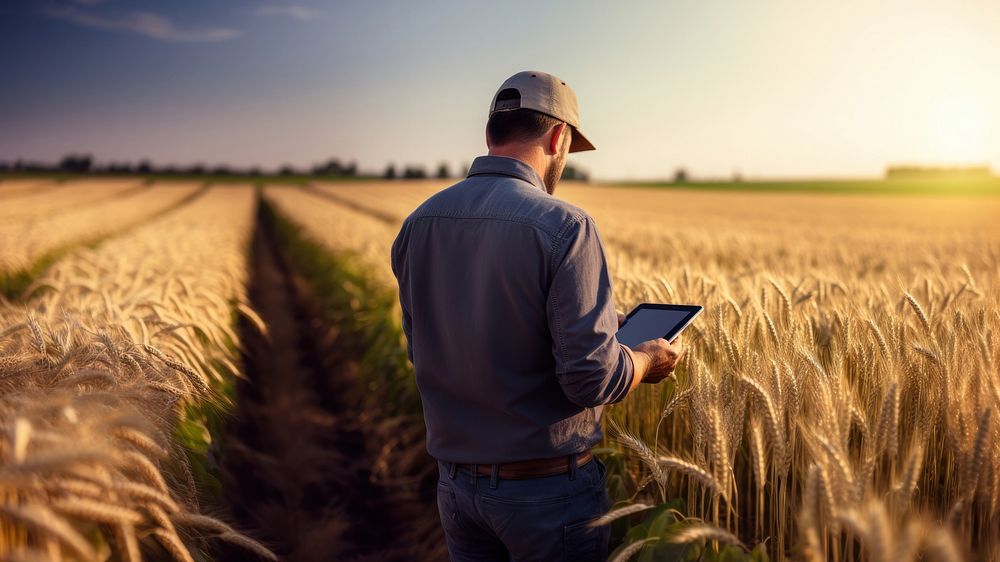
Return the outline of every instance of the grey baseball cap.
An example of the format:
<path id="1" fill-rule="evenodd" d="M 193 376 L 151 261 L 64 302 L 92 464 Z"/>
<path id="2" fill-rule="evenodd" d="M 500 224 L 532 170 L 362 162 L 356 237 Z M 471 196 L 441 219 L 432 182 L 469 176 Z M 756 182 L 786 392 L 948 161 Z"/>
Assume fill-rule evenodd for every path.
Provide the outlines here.
<path id="1" fill-rule="evenodd" d="M 489 114 L 520 109 L 530 109 L 553 117 L 570 125 L 573 130 L 569 152 L 595 150 L 594 145 L 580 132 L 580 121 L 578 103 L 575 93 L 564 81 L 553 75 L 539 71 L 522 71 L 512 76 L 503 82 L 493 98 Z"/>

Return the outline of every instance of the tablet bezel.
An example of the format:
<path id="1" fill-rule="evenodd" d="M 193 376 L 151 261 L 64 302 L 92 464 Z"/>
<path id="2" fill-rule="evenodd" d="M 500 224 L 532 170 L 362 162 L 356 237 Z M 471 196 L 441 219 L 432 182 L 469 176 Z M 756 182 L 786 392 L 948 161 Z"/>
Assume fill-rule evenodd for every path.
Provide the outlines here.
<path id="1" fill-rule="evenodd" d="M 673 339 L 691 323 L 704 309 L 701 305 L 672 304 L 650 303 L 640 303 L 631 311 L 626 316 L 626 321 L 641 309 L 648 308 L 664 310 L 685 311 L 689 313 L 680 323 L 676 325 L 675 329 L 661 337 L 669 342 Z"/>

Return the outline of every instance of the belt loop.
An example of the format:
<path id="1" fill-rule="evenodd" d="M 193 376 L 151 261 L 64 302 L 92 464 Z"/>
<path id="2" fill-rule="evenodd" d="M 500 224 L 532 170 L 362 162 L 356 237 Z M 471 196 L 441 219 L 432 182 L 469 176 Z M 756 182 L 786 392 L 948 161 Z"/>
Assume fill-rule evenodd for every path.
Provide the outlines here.
<path id="1" fill-rule="evenodd" d="M 456 476 L 457 468 L 457 463 L 452 462 L 447 464 L 449 464 L 449 479 L 454 480 Z"/>
<path id="2" fill-rule="evenodd" d="M 478 489 L 478 464 L 472 464 L 471 469 L 471 475 L 473 487 L 474 491 Z"/>
<path id="3" fill-rule="evenodd" d="M 569 476 L 570 480 L 575 480 L 577 471 L 577 453 L 572 453 L 574 454 L 569 455 Z"/>
<path id="4" fill-rule="evenodd" d="M 491 467 L 491 472 L 490 489 L 497 489 L 498 485 L 498 481 L 499 465 L 494 463 Z"/>

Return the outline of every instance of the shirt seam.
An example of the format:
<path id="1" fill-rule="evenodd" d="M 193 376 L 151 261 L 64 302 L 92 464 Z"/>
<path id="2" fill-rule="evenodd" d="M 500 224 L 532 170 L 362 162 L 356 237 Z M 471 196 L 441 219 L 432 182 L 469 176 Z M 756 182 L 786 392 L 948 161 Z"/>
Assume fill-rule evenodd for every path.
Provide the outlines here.
<path id="1" fill-rule="evenodd" d="M 561 363 L 567 361 L 567 356 L 565 340 L 563 336 L 561 323 L 560 302 L 558 291 L 553 291 L 553 297 L 555 309 L 554 312 L 554 316 L 556 331 L 556 338 L 558 342 Z M 559 370 L 557 366 L 556 371 L 557 375 L 559 374 Z"/>
<path id="2" fill-rule="evenodd" d="M 470 169 L 467 173 L 466 178 L 477 175 L 490 174 L 494 174 L 517 178 L 522 180 L 528 183 L 534 187 L 545 191 L 544 182 L 533 169 L 526 164 L 514 158 L 495 156 L 478 157 Z M 484 158 L 502 159 L 498 161 L 480 160 Z M 512 160 L 515 162 L 507 162 L 504 160 Z M 522 166 L 529 169 L 522 170 Z M 536 178 L 540 183 L 535 183 Z M 478 165 L 482 169 L 477 169 Z"/>
<path id="3" fill-rule="evenodd" d="M 568 360 L 565 341 L 562 332 L 561 312 L 559 294 L 558 290 L 552 290 L 552 294 L 554 305 L 554 317 L 556 329 L 556 336 L 560 354 L 560 359 L 564 362 Z M 550 251 L 549 262 L 554 265 L 555 253 L 556 248 L 562 245 L 571 227 L 576 224 L 581 223 L 583 218 L 579 215 L 574 215 L 572 220 L 568 220 L 562 227 L 556 237 Z M 553 280 L 558 273 L 558 267 L 552 273 Z"/>
<path id="4" fill-rule="evenodd" d="M 475 215 L 471 216 L 467 215 L 434 213 L 435 214 L 422 214 L 412 216 L 412 220 L 416 221 L 427 218 L 443 218 L 465 220 L 489 220 L 522 224 L 540 230 L 553 239 L 557 237 L 560 230 L 556 230 L 538 222 L 514 217 L 510 217 L 483 215 Z"/>
<path id="5" fill-rule="evenodd" d="M 617 397 L 615 397 L 614 403 L 619 402 L 627 396 L 629 390 L 632 386 L 636 375 L 635 370 L 635 366 L 633 352 L 630 348 L 622 344 L 615 339 L 618 344 L 620 352 L 624 352 L 629 361 L 630 367 L 629 371 L 631 375 Z"/>
<path id="6" fill-rule="evenodd" d="M 532 179 L 522 175 L 510 173 L 494 171 L 478 171 L 480 172 L 469 173 L 466 177 L 466 179 L 478 176 L 488 176 L 492 175 L 511 178 L 523 181 L 528 184 L 537 189 L 543 190 L 543 188 L 532 181 Z"/>

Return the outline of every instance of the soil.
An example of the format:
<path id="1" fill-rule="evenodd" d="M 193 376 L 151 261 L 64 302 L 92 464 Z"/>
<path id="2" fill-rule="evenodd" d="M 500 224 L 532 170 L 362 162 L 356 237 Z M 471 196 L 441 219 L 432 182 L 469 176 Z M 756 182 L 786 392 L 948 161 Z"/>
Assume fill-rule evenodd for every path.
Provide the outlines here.
<path id="1" fill-rule="evenodd" d="M 223 497 L 240 529 L 261 540 L 287 561 L 353 560 L 424 560 L 441 558 L 446 554 L 437 527 L 437 509 L 427 494 L 397 498 L 393 489 L 378 485 L 372 477 L 377 439 L 378 412 L 362 411 L 364 401 L 357 399 L 366 386 L 359 378 L 357 362 L 338 344 L 338 330 L 324 323 L 308 287 L 283 258 L 266 217 L 260 213 L 253 243 L 248 295 L 252 305 L 268 327 L 265 336 L 249 321 L 240 323 L 246 379 L 238 381 L 234 414 L 222 444 Z M 247 560 L 247 552 L 234 550 L 218 553 L 218 560 Z M 415 535 L 409 518 L 420 516 L 426 531 Z"/>

